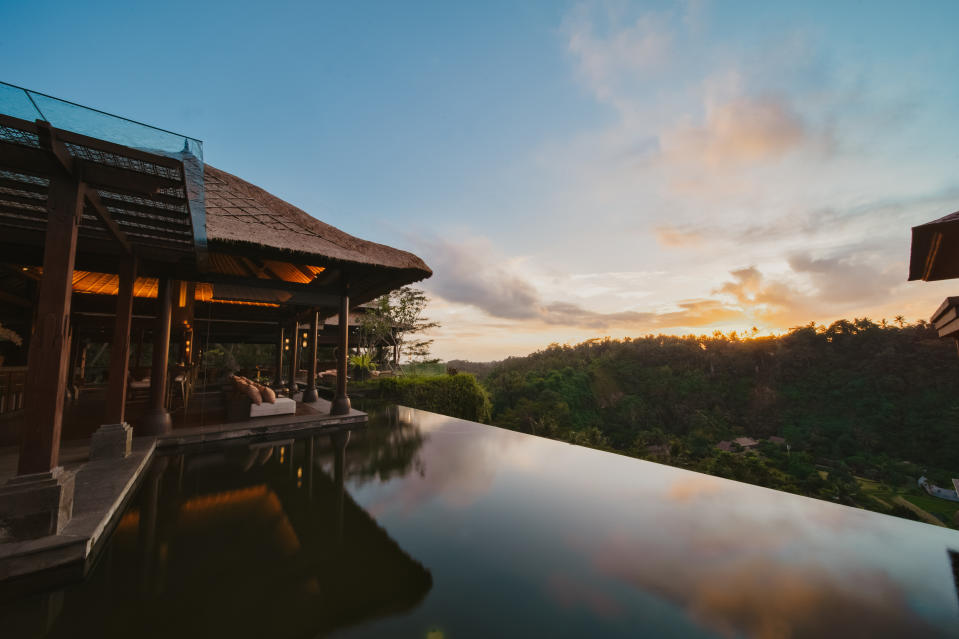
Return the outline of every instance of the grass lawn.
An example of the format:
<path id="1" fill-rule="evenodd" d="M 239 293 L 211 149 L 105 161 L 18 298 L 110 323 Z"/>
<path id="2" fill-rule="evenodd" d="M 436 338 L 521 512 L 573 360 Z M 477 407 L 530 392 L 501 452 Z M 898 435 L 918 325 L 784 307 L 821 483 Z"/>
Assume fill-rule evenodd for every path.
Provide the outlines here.
<path id="1" fill-rule="evenodd" d="M 955 514 L 959 509 L 959 503 L 941 499 L 924 494 L 920 495 L 913 494 L 903 495 L 907 500 L 930 513 L 937 516 L 942 515 L 948 525 L 955 526 Z"/>

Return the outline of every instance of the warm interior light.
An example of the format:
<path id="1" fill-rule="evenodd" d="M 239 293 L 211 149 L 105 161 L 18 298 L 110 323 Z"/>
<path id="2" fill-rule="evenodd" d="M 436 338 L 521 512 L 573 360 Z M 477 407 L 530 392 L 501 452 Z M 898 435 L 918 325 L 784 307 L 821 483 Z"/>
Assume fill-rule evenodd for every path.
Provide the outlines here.
<path id="1" fill-rule="evenodd" d="M 302 347 L 305 348 L 308 346 L 308 343 L 305 339 L 302 343 Z"/>
<path id="2" fill-rule="evenodd" d="M 303 471 L 302 467 L 298 467 L 297 470 L 297 477 L 300 478 L 302 477 Z"/>

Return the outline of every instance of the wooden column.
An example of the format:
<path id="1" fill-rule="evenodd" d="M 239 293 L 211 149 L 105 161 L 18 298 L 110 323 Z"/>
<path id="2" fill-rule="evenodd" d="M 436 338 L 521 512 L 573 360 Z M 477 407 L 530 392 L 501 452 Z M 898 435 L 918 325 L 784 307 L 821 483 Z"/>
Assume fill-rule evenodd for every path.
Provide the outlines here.
<path id="1" fill-rule="evenodd" d="M 278 338 L 276 344 L 275 363 L 274 370 L 275 370 L 273 383 L 272 385 L 274 390 L 280 390 L 282 387 L 282 374 L 284 343 L 284 336 L 285 332 L 282 323 L 278 328 Z"/>
<path id="2" fill-rule="evenodd" d="M 347 372 L 348 350 L 349 316 L 349 302 L 348 289 L 345 288 L 341 296 L 338 320 L 337 381 L 336 394 L 331 407 L 331 415 L 344 415 L 350 412 L 351 405 L 347 393 Z"/>
<path id="3" fill-rule="evenodd" d="M 109 383 L 107 390 L 105 424 L 121 424 L 125 422 L 125 408 L 129 365 L 130 335 L 137 264 L 135 257 L 131 257 L 119 265 L 119 283 L 114 330 L 110 356 Z"/>
<path id="4" fill-rule="evenodd" d="M 299 339 L 298 320 L 294 318 L 290 327 L 289 375 L 288 386 L 288 391 L 291 398 L 298 390 L 295 379 L 298 366 L 298 355 Z"/>
<path id="5" fill-rule="evenodd" d="M 71 295 L 78 229 L 83 211 L 84 185 L 67 176 L 57 176 L 50 179 L 47 207 L 48 220 L 45 235 L 43 270 L 38 299 L 36 328 L 30 342 L 27 373 L 24 392 L 24 418 L 18 467 L 19 475 L 47 472 L 57 467 L 69 360 Z"/>
<path id="6" fill-rule="evenodd" d="M 141 366 L 142 358 L 142 351 L 144 336 L 144 331 L 141 327 L 137 332 L 137 345 L 135 351 L 133 368 L 137 369 Z"/>
<path id="7" fill-rule="evenodd" d="M 77 401 L 79 392 L 79 386 L 77 382 L 77 368 L 79 364 L 81 340 L 77 323 L 74 320 L 71 324 L 71 329 L 70 362 L 68 367 L 67 382 L 67 392 L 72 401 Z"/>
<path id="8" fill-rule="evenodd" d="M 144 417 L 138 434 L 157 435 L 168 433 L 172 428 L 172 421 L 165 405 L 168 361 L 172 313 L 172 306 L 170 278 L 162 275 L 159 279 L 157 303 L 158 311 L 154 332 L 151 379 L 151 401 L 150 408 Z"/>
<path id="9" fill-rule="evenodd" d="M 302 401 L 311 403 L 318 401 L 318 393 L 316 387 L 316 363 L 318 351 L 318 337 L 319 313 L 314 309 L 310 315 L 309 344 L 309 360 L 307 364 L 307 387 L 304 392 Z"/>

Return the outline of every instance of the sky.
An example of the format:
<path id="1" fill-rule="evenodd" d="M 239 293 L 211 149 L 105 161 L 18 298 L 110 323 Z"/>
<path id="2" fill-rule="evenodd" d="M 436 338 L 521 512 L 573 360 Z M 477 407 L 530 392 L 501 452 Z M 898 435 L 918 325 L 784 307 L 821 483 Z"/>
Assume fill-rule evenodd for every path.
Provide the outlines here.
<path id="1" fill-rule="evenodd" d="M 851 317 L 926 319 L 959 284 L 906 282 L 911 227 L 959 210 L 959 2 L 939 2 L 559 2 L 406 3 L 386 2 L 60 2 L 0 0 L 0 79 L 201 139 L 206 162 L 250 181 L 353 235 L 417 253 L 435 275 L 421 284 L 432 299 L 427 314 L 443 326 L 433 332 L 435 357 L 485 361 L 592 338 L 760 330 L 764 334 Z"/>

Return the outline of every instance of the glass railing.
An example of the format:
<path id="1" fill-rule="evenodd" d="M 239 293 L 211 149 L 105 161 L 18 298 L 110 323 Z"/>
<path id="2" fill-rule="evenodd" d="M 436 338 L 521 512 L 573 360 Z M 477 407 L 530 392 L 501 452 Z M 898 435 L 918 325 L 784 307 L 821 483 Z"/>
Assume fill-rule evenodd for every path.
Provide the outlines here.
<path id="1" fill-rule="evenodd" d="M 202 251 L 206 244 L 204 183 L 203 144 L 201 140 L 180 134 L 6 83 L 0 81 L 0 113 L 28 121 L 43 120 L 55 128 L 68 131 L 156 154 L 182 160 L 196 246 Z"/>
<path id="2" fill-rule="evenodd" d="M 183 153 L 188 152 L 202 162 L 203 156 L 203 144 L 200 140 L 40 93 L 5 83 L 0 82 L 0 113 L 30 121 L 39 119 L 49 122 L 53 127 L 127 146 L 180 159 Z"/>

